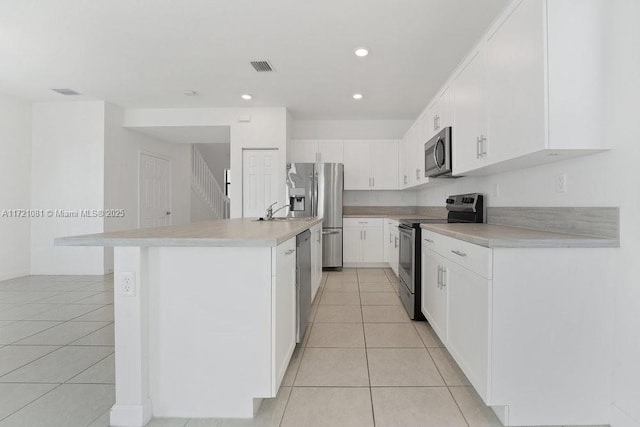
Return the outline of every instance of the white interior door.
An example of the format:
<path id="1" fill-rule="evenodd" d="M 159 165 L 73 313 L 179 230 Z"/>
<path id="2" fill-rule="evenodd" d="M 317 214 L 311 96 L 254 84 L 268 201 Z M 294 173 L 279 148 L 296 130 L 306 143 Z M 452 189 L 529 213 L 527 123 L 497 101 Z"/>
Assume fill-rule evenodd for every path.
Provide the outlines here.
<path id="1" fill-rule="evenodd" d="M 139 191 L 140 201 L 140 218 L 139 223 L 141 228 L 171 225 L 171 165 L 169 160 L 147 154 L 141 153 L 140 158 L 140 187 Z"/>
<path id="2" fill-rule="evenodd" d="M 243 180 L 242 184 L 243 192 L 243 217 L 260 217 L 264 216 L 267 207 L 273 203 L 279 201 L 279 187 L 285 185 L 284 178 L 280 179 L 278 172 L 278 150 L 266 149 L 264 150 L 243 150 Z"/>

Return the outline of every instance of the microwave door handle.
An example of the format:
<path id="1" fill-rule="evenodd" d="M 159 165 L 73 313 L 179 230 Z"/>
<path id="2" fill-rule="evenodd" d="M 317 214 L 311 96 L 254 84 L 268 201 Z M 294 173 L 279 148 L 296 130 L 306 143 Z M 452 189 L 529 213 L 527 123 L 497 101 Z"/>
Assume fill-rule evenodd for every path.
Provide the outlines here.
<path id="1" fill-rule="evenodd" d="M 441 168 L 441 167 L 438 163 L 436 152 L 437 148 L 437 143 L 435 144 L 433 148 L 433 153 L 434 163 L 438 170 L 442 169 Z"/>

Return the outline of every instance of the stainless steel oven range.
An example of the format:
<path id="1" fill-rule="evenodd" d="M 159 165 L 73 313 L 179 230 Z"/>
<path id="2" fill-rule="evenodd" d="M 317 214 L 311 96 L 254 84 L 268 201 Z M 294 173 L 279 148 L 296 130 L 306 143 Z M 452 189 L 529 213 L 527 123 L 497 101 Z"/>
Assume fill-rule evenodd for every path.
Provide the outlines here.
<path id="1" fill-rule="evenodd" d="M 484 202 L 482 194 L 474 193 L 450 196 L 446 200 L 448 215 L 446 219 L 401 219 L 399 227 L 400 242 L 399 247 L 399 271 L 400 283 L 399 290 L 400 298 L 411 319 L 416 320 L 424 320 L 420 306 L 421 296 L 421 230 L 420 225 L 424 223 L 458 223 L 462 222 L 475 223 L 484 223 Z"/>

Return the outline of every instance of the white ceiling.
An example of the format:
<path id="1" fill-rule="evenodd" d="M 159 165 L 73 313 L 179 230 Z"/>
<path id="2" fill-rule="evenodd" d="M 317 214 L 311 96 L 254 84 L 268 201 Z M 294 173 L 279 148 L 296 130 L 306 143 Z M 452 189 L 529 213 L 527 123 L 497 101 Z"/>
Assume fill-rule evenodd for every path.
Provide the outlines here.
<path id="1" fill-rule="evenodd" d="M 411 119 L 415 117 L 508 0 L 186 0 L 1 0 L 0 5 L 0 92 L 36 101 L 70 99 L 102 99 L 124 107 L 196 107 L 285 106 L 298 119 Z M 256 73 L 248 61 L 269 59 L 276 73 Z M 65 97 L 51 92 L 49 88 L 71 88 L 83 93 L 83 97 Z M 365 45 L 371 54 L 363 60 L 354 56 L 353 49 Z M 240 99 L 241 93 L 252 93 L 255 99 L 248 102 Z M 183 90 L 196 90 L 200 95 L 196 97 L 183 96 Z M 356 92 L 364 93 L 364 99 L 356 102 L 350 96 Z"/>

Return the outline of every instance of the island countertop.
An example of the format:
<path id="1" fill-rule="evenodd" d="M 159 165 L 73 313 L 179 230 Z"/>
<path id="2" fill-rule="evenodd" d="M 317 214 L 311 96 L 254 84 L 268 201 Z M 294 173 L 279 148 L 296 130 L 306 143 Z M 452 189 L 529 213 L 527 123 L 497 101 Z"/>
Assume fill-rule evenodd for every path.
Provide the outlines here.
<path id="1" fill-rule="evenodd" d="M 255 218 L 246 218 L 204 221 L 181 225 L 136 229 L 104 233 L 55 238 L 55 246 L 102 246 L 106 247 L 127 246 L 154 247 L 273 247 L 322 222 L 322 218 L 315 218 L 288 220 L 259 221 Z"/>
<path id="2" fill-rule="evenodd" d="M 619 247 L 619 239 L 551 232 L 504 226 L 485 224 L 449 223 L 451 224 L 421 224 L 421 228 L 426 230 L 489 248 L 578 248 Z"/>

